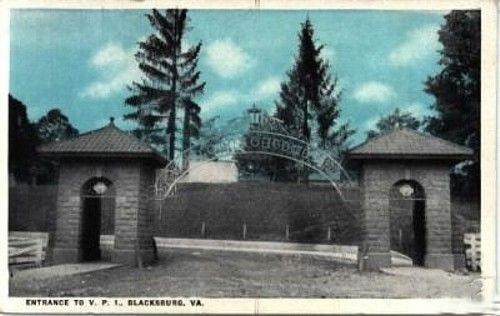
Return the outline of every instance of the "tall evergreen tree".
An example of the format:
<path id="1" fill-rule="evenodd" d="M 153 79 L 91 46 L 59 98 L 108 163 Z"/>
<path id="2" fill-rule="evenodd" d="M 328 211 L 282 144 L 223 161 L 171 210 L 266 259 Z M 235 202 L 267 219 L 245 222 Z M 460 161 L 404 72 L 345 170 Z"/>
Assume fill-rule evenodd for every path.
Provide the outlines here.
<path id="1" fill-rule="evenodd" d="M 340 145 L 339 141 L 345 141 L 353 132 L 347 125 L 341 126 L 337 125 L 340 113 L 339 106 L 341 94 L 338 88 L 338 81 L 336 76 L 332 77 L 330 64 L 321 55 L 324 45 L 316 45 L 314 38 L 314 29 L 308 17 L 305 22 L 301 24 L 301 30 L 298 35 L 299 47 L 294 66 L 287 74 L 288 78 L 281 86 L 280 97 L 276 104 L 276 117 L 283 121 L 286 127 L 295 133 L 301 138 L 311 142 L 316 146 L 325 149 Z"/>
<path id="2" fill-rule="evenodd" d="M 182 135 L 183 165 L 187 164 L 189 151 L 185 150 L 191 146 L 191 139 L 198 136 L 201 123 L 199 115 L 201 109 L 193 99 L 204 92 L 205 82 L 199 82 L 200 74 L 197 68 L 202 42 L 187 49 L 183 49 L 182 41 L 188 28 L 187 9 L 167 9 L 163 15 L 157 10 L 153 9 L 151 13 L 146 15 L 155 32 L 143 41 L 139 42 L 139 49 L 135 56 L 140 68 L 144 75 L 140 82 L 133 82 L 129 88 L 133 94 L 125 100 L 126 104 L 134 108 L 134 111 L 125 115 L 125 119 L 135 120 L 140 126 L 136 134 L 156 145 L 163 148 L 162 152 L 167 153 L 169 160 L 175 160 L 177 121 L 178 117 L 182 117 Z M 178 113 L 178 109 L 182 110 L 181 116 Z"/>
<path id="3" fill-rule="evenodd" d="M 289 132 L 294 136 L 301 139 L 307 139 L 307 135 L 309 135 L 309 131 L 305 133 L 306 128 L 304 128 L 304 112 L 300 105 L 303 103 L 304 95 L 303 87 L 299 85 L 297 73 L 295 66 L 293 69 L 287 72 L 288 80 L 281 83 L 281 89 L 279 95 L 279 100 L 275 102 L 276 110 L 275 115 L 277 119 L 281 120 Z"/>
<path id="4" fill-rule="evenodd" d="M 435 97 L 435 102 L 431 107 L 437 112 L 437 116 L 426 118 L 426 131 L 443 138 L 469 147 L 474 150 L 474 157 L 470 163 L 464 164 L 462 168 L 452 175 L 452 188 L 462 194 L 479 194 L 480 182 L 480 103 L 481 99 L 480 86 L 481 28 L 481 11 L 469 11 L 461 10 L 452 12 L 445 16 L 446 22 L 439 31 L 439 41 L 443 44 L 443 48 L 440 52 L 441 56 L 439 63 L 442 67 L 441 71 L 434 76 L 428 78 L 425 84 L 425 91 Z"/>
<path id="5" fill-rule="evenodd" d="M 346 141 L 355 132 L 346 124 L 338 126 L 338 119 L 340 114 L 339 105 L 341 94 L 338 88 L 338 81 L 336 76 L 332 77 L 330 64 L 321 55 L 324 45 L 316 45 L 314 37 L 314 29 L 308 17 L 305 22 L 301 24 L 301 30 L 298 35 L 299 43 L 298 54 L 295 59 L 295 64 L 287 74 L 287 79 L 281 85 L 279 99 L 276 103 L 276 117 L 281 120 L 289 131 L 295 136 L 310 142 L 311 146 L 332 151 L 338 154 L 344 149 Z"/>

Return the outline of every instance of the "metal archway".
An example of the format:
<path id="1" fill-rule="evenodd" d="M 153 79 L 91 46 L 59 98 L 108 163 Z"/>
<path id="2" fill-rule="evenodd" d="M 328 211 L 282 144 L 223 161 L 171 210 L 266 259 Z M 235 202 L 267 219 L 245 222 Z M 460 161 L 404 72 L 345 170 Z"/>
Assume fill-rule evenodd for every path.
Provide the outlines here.
<path id="1" fill-rule="evenodd" d="M 342 166 L 338 159 L 325 149 L 313 146 L 303 139 L 293 136 L 283 125 L 280 121 L 265 114 L 257 124 L 248 124 L 248 117 L 242 117 L 230 120 L 225 128 L 217 134 L 183 151 L 178 157 L 189 157 L 196 153 L 202 153 L 204 164 L 218 160 L 235 161 L 235 155 L 256 154 L 282 158 L 296 163 L 316 172 L 326 179 L 343 200 L 343 196 L 335 177 L 339 172 L 350 182 L 352 182 L 350 175 Z M 155 184 L 156 199 L 165 199 L 175 192 L 175 186 L 191 172 L 204 165 L 202 164 L 194 168 L 178 168 L 182 164 L 174 160 L 168 164 L 157 178 Z M 241 128 L 245 126 L 250 126 L 247 130 Z M 246 144 L 242 143 L 242 139 L 246 139 Z"/>

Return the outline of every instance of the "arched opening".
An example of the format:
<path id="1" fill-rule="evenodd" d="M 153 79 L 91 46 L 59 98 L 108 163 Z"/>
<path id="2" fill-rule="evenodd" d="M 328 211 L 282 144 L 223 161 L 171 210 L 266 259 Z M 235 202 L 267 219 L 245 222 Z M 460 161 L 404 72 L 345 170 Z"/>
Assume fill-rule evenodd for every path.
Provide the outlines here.
<path id="1" fill-rule="evenodd" d="M 426 227 L 425 204 L 425 194 L 423 188 L 418 182 L 410 180 L 404 180 L 396 182 L 391 188 L 389 208 L 390 212 L 390 238 L 391 250 L 399 252 L 412 258 L 414 265 L 420 266 L 424 265 L 426 250 Z"/>
<path id="2" fill-rule="evenodd" d="M 89 180 L 82 188 L 82 204 L 80 248 L 81 253 L 80 257 L 81 261 L 95 261 L 101 259 L 100 238 L 101 234 L 113 234 L 114 230 L 114 222 L 115 194 L 113 185 L 111 181 L 103 177 L 97 177 Z"/>

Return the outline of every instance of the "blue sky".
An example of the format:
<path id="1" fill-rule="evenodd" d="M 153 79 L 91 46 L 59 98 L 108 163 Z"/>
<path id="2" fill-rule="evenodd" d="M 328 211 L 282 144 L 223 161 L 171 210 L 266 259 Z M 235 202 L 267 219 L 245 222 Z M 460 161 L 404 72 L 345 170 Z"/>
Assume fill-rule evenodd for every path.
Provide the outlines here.
<path id="1" fill-rule="evenodd" d="M 410 111 L 418 117 L 429 114 L 433 98 L 423 92 L 423 81 L 438 71 L 439 48 L 437 31 L 444 22 L 443 12 L 427 11 L 385 11 L 329 10 L 323 11 L 189 10 L 191 30 L 186 38 L 186 45 L 203 42 L 199 68 L 202 73 L 202 79 L 207 82 L 205 94 L 199 98 L 203 119 L 219 114 L 222 120 L 238 116 L 253 103 L 272 112 L 279 89 L 279 85 L 292 65 L 297 49 L 297 35 L 301 24 L 308 14 L 314 26 L 317 43 L 326 45 L 323 56 L 329 60 L 343 90 L 340 120 L 351 124 L 357 131 L 352 143 L 363 141 L 367 129 L 371 128 L 381 116 L 393 111 L 397 107 Z M 132 128 L 134 124 L 120 119 L 128 110 L 123 101 L 129 94 L 125 86 L 141 77 L 133 57 L 138 41 L 153 31 L 144 15 L 148 11 L 132 10 L 12 10 L 11 15 L 11 39 L 10 92 L 27 105 L 29 118 L 35 121 L 53 107 L 61 108 L 76 128 L 83 132 L 103 126 L 114 116 L 119 127 L 126 129 Z"/>

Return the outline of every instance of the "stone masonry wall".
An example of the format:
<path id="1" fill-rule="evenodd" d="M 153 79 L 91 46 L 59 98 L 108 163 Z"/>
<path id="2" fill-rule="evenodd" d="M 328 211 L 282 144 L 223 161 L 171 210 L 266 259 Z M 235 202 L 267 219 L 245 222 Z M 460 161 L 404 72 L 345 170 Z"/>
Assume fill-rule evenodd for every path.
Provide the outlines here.
<path id="1" fill-rule="evenodd" d="M 153 209 L 154 205 L 154 189 L 155 171 L 152 167 L 144 166 L 140 171 L 140 175 L 139 192 L 140 196 L 139 205 L 139 216 L 137 220 L 138 238 L 139 245 L 141 249 L 147 249 L 152 247 L 153 235 L 154 231 L 153 227 L 154 213 Z"/>
<path id="2" fill-rule="evenodd" d="M 387 253 L 390 248 L 390 242 L 389 193 L 392 186 L 399 180 L 413 180 L 417 182 L 423 187 L 426 200 L 426 210 L 427 254 L 451 254 L 451 225 L 449 179 L 449 168 L 447 164 L 438 162 L 417 162 L 397 163 L 381 161 L 366 161 L 363 168 L 362 187 L 364 195 L 363 207 L 365 211 L 365 224 L 364 231 L 370 252 L 381 253 Z"/>
<path id="3" fill-rule="evenodd" d="M 117 191 L 115 214 L 115 242 L 114 246 L 116 251 L 126 251 L 133 252 L 136 246 L 137 230 L 136 220 L 139 209 L 139 189 L 140 167 L 134 164 L 132 165 L 122 165 L 119 169 L 119 176 L 115 176 Z"/>
<path id="4" fill-rule="evenodd" d="M 54 249 L 55 261 L 62 262 L 68 261 L 73 262 L 80 259 L 79 243 L 81 232 L 80 221 L 82 212 L 81 189 L 88 180 L 94 177 L 104 177 L 113 182 L 116 194 L 115 229 L 115 252 L 118 256 L 127 257 L 134 251 L 138 228 L 136 220 L 139 213 L 146 212 L 146 208 L 139 205 L 141 178 L 141 164 L 137 162 L 107 162 L 98 161 L 94 162 L 66 162 L 61 164 L 59 182 Z"/>

